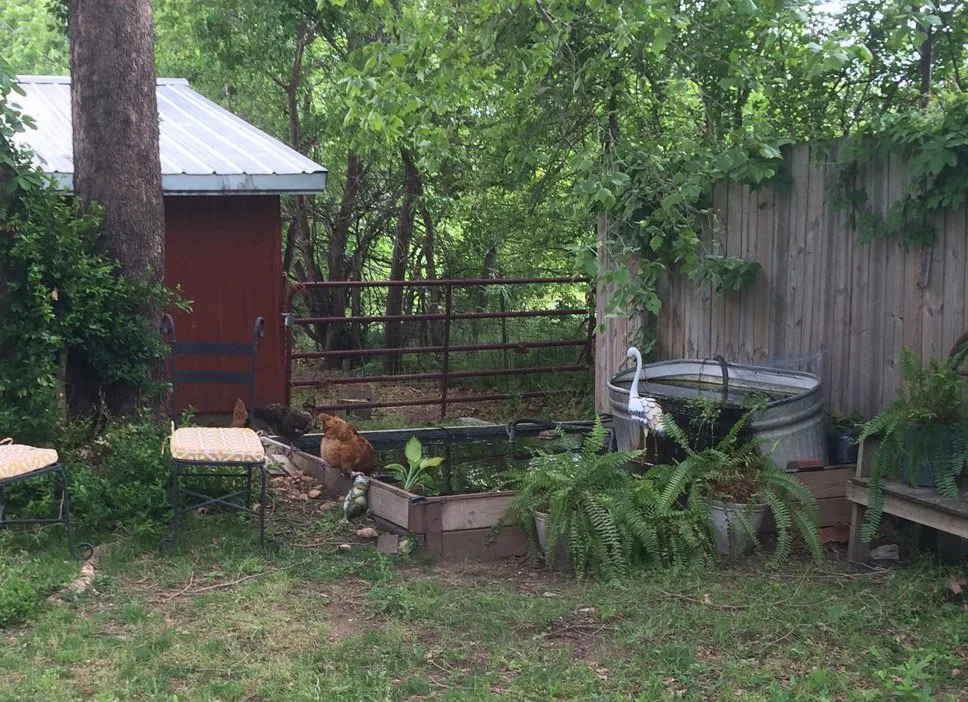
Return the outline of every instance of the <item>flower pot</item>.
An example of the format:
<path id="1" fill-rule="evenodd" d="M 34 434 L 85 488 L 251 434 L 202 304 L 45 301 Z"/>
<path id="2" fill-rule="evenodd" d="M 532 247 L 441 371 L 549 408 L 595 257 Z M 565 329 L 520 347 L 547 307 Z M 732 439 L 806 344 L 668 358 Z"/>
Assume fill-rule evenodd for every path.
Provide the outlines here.
<path id="1" fill-rule="evenodd" d="M 740 504 L 713 500 L 710 513 L 717 550 L 721 554 L 728 555 L 736 552 L 732 547 L 731 529 L 729 525 L 734 524 L 732 531 L 744 529 L 738 522 L 738 515 L 744 513 L 751 523 L 754 533 L 758 533 L 763 521 L 768 505 L 760 504 Z M 749 543 L 745 551 L 752 547 L 752 543 Z"/>
<path id="2" fill-rule="evenodd" d="M 574 565 L 570 554 L 567 550 L 566 544 L 560 541 L 558 545 L 554 563 L 547 563 L 546 553 L 546 525 L 548 514 L 534 510 L 533 515 L 535 523 L 535 527 L 538 543 L 542 558 L 549 566 L 557 570 L 564 571 L 570 571 L 574 570 Z"/>
<path id="3" fill-rule="evenodd" d="M 936 468 L 935 463 L 956 453 L 956 433 L 962 428 L 957 425 L 936 425 L 930 426 L 910 425 L 906 430 L 903 443 L 904 453 L 901 459 L 901 480 L 909 485 L 921 487 L 936 487 Z M 959 485 L 964 477 L 963 472 L 958 478 Z M 912 466 L 913 461 L 917 466 Z"/>
<path id="4" fill-rule="evenodd" d="M 837 465 L 856 464 L 858 460 L 859 448 L 856 434 L 852 433 L 843 433 L 845 434 L 832 435 L 827 438 L 828 446 L 828 456 L 830 465 Z"/>

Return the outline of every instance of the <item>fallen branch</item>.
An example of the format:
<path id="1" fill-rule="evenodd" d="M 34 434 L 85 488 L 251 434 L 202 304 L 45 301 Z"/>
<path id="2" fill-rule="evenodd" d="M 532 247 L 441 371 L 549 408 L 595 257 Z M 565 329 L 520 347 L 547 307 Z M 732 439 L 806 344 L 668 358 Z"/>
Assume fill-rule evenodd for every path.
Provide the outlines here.
<path id="1" fill-rule="evenodd" d="M 48 597 L 48 601 L 54 603 L 59 603 L 63 601 L 63 597 L 68 593 L 75 594 L 80 594 L 86 591 L 90 587 L 94 580 L 96 575 L 96 568 L 98 556 L 98 550 L 96 547 L 92 552 L 91 557 L 82 563 L 79 575 L 62 589 Z"/>
<path id="2" fill-rule="evenodd" d="M 693 604 L 700 605 L 716 609 L 731 611 L 739 611 L 748 609 L 750 605 L 742 605 L 720 604 L 714 603 L 707 597 L 700 599 L 676 593 L 672 593 L 665 591 L 660 591 L 663 595 Z"/>
<path id="3" fill-rule="evenodd" d="M 253 579 L 272 574 L 282 572 L 303 564 L 312 559 L 308 558 L 286 566 L 248 575 L 235 580 L 211 585 L 190 591 L 188 587 L 168 597 L 165 601 L 169 601 L 178 597 L 185 595 L 192 596 L 206 592 L 228 588 Z"/>

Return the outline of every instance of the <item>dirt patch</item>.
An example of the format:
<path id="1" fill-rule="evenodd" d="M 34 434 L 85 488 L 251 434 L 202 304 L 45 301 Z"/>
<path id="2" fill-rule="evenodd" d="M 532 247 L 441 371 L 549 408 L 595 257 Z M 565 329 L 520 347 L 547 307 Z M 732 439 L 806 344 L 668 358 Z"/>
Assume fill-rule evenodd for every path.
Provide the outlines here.
<path id="1" fill-rule="evenodd" d="M 556 619 L 543 631 L 537 636 L 550 645 L 566 645 L 570 647 L 576 660 L 582 660 L 598 666 L 595 659 L 600 644 L 604 642 L 607 634 L 615 629 L 614 621 L 605 621 L 594 607 L 579 606 L 569 616 Z"/>
<path id="2" fill-rule="evenodd" d="M 376 626 L 376 619 L 367 609 L 365 605 L 366 596 L 371 584 L 364 580 L 356 578 L 349 578 L 340 581 L 327 591 L 323 590 L 329 598 L 325 611 L 329 626 L 328 639 L 337 640 L 351 636 L 356 636 L 366 630 Z"/>
<path id="3" fill-rule="evenodd" d="M 542 417 L 548 406 L 548 399 L 539 397 L 519 400 L 469 401 L 465 398 L 493 393 L 485 390 L 457 386 L 448 389 L 448 408 L 445 416 L 441 418 L 440 405 L 434 404 L 373 409 L 370 420 L 349 416 L 350 420 L 364 427 L 370 424 L 390 424 L 402 426 L 432 426 L 445 421 L 454 421 L 462 417 L 471 417 L 495 423 L 504 423 L 514 418 L 530 416 Z M 294 394 L 293 405 L 305 407 L 338 404 L 347 397 L 363 398 L 386 403 L 435 401 L 440 397 L 440 387 L 435 383 L 415 383 L 397 382 L 366 383 L 350 386 L 334 385 L 327 381 L 344 374 L 332 371 L 320 371 L 299 376 L 298 380 L 312 380 L 317 386 Z M 582 407 L 577 398 L 580 391 L 576 388 L 575 399 L 569 396 L 555 396 L 555 420 L 582 418 Z M 344 387 L 352 387 L 352 393 L 348 392 Z"/>

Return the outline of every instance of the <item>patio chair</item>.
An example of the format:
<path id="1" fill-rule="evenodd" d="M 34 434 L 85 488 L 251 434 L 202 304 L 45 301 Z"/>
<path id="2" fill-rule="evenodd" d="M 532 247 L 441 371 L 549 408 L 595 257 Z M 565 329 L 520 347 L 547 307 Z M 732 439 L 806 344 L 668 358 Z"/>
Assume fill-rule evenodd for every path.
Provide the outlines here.
<path id="1" fill-rule="evenodd" d="M 12 525 L 49 524 L 64 524 L 67 532 L 68 549 L 73 558 L 87 560 L 93 553 L 93 547 L 87 543 L 75 544 L 71 520 L 71 508 L 68 476 L 55 450 L 12 443 L 12 439 L 7 438 L 0 441 L 0 529 Z M 55 489 L 60 485 L 60 500 L 57 518 L 11 519 L 6 518 L 5 504 L 6 490 L 8 486 L 49 475 L 53 476 Z M 55 490 L 55 503 L 57 495 Z"/>
<path id="2" fill-rule="evenodd" d="M 254 407 L 258 340 L 263 337 L 265 324 L 262 316 L 256 319 L 251 343 L 178 342 L 172 316 L 165 314 L 162 321 L 162 335 L 171 337 L 171 378 L 173 389 L 171 399 L 172 434 L 170 438 L 171 470 L 172 534 L 159 541 L 159 552 L 170 546 L 173 551 L 178 548 L 179 524 L 182 517 L 200 508 L 215 505 L 243 512 L 258 519 L 260 546 L 265 547 L 265 505 L 268 478 L 264 450 L 259 436 L 251 428 L 178 427 L 178 390 L 180 386 L 192 384 L 215 384 L 248 386 L 248 407 Z M 205 371 L 182 370 L 178 363 L 187 356 L 223 356 L 249 359 L 249 372 Z M 245 478 L 245 488 L 224 495 L 214 496 L 188 488 L 183 484 L 211 483 L 221 478 Z M 253 472 L 257 472 L 260 482 L 258 509 L 252 509 L 251 497 Z M 188 498 L 189 504 L 182 505 L 182 497 Z"/>

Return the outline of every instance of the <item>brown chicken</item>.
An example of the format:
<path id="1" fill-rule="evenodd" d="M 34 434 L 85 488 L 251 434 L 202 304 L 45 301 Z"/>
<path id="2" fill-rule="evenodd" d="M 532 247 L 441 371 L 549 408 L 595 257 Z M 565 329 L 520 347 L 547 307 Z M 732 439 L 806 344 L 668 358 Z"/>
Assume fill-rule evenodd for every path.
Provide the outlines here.
<path id="1" fill-rule="evenodd" d="M 374 465 L 373 447 L 367 440 L 358 434 L 356 428 L 341 418 L 325 414 L 319 414 L 319 422 L 323 436 L 320 447 L 320 456 L 326 463 L 348 475 L 355 473 L 362 473 L 368 475 L 373 471 Z"/>
<path id="2" fill-rule="evenodd" d="M 233 416 L 230 427 L 235 428 L 242 428 L 247 426 L 248 422 L 248 413 L 245 403 L 239 398 L 238 398 L 234 407 Z"/>

